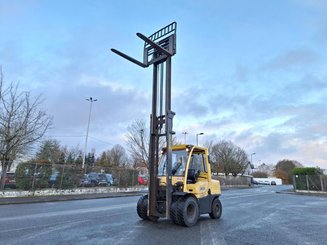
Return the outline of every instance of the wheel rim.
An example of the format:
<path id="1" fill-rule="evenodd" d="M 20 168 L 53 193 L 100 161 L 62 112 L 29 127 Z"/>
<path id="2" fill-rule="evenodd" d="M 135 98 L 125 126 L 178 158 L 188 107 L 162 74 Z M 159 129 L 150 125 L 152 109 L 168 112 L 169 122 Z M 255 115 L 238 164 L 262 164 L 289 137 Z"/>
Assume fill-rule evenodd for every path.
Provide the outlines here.
<path id="1" fill-rule="evenodd" d="M 220 211 L 220 207 L 218 203 L 216 203 L 216 205 L 214 207 L 214 212 L 217 216 L 218 215 Z"/>
<path id="2" fill-rule="evenodd" d="M 187 212 L 187 217 L 191 220 L 193 220 L 195 218 L 196 212 L 194 204 L 189 204 L 187 207 L 186 214 Z"/>

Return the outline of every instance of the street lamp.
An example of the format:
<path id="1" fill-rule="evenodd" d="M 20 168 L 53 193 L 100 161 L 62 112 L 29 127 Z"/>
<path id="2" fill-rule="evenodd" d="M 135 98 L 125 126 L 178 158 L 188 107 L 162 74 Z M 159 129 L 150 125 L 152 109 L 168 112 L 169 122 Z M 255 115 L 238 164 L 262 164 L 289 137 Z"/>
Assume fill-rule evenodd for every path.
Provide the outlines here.
<path id="1" fill-rule="evenodd" d="M 88 135 L 90 122 L 92 107 L 93 102 L 96 102 L 97 100 L 98 99 L 93 99 L 91 96 L 89 99 L 85 99 L 90 102 L 89 118 L 88 119 L 87 129 L 85 142 L 84 151 L 82 162 L 82 167 L 84 170 L 85 164 L 86 153 L 87 147 Z"/>
<path id="2" fill-rule="evenodd" d="M 204 133 L 197 133 L 196 136 L 196 145 L 198 145 L 198 136 L 200 135 L 204 135 Z"/>
<path id="3" fill-rule="evenodd" d="M 186 136 L 188 133 L 186 131 L 181 133 L 184 134 L 184 144 L 186 144 Z"/>
<path id="4" fill-rule="evenodd" d="M 251 156 L 251 166 L 252 164 L 252 156 L 256 154 L 257 153 L 252 153 Z"/>

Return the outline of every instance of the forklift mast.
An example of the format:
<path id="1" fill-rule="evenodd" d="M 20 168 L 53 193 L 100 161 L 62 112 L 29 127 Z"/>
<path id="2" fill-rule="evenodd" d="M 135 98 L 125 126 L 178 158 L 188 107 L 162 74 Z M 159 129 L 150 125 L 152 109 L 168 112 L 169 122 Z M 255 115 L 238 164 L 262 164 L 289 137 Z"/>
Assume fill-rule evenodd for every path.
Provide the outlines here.
<path id="1" fill-rule="evenodd" d="M 176 32 L 177 24 L 174 22 L 170 24 L 147 37 L 140 33 L 135 34 L 144 41 L 143 63 L 115 49 L 111 49 L 111 51 L 128 60 L 144 68 L 153 65 L 152 103 L 152 112 L 150 116 L 150 129 L 149 158 L 149 192 L 148 215 L 150 219 L 155 219 L 162 215 L 157 211 L 158 191 L 158 179 L 159 143 L 162 136 L 165 143 L 167 157 L 166 186 L 166 218 L 170 218 L 169 210 L 172 202 L 172 152 L 171 148 L 172 144 L 173 126 L 173 119 L 175 114 L 171 109 L 171 76 L 172 56 L 176 54 Z"/>

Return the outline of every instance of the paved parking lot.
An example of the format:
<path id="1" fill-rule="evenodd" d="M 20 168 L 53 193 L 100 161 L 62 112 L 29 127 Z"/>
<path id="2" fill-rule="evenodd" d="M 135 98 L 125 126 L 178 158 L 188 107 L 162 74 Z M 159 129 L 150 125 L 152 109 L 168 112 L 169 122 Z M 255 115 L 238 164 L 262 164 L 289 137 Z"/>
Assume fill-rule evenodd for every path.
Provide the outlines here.
<path id="1" fill-rule="evenodd" d="M 281 186 L 263 186 L 250 189 L 224 190 L 221 199 L 223 206 L 223 214 L 220 220 L 211 220 L 208 215 L 203 215 L 196 226 L 189 228 L 177 226 L 167 220 L 160 220 L 156 223 L 143 221 L 138 218 L 136 211 L 137 196 L 132 197 L 110 198 L 99 199 L 12 205 L 0 205 L 0 235 L 2 244 L 39 244 L 42 240 L 42 244 L 143 244 L 270 244 L 326 244 L 327 234 L 322 231 L 327 227 L 327 197 L 321 197 L 301 195 L 279 194 L 275 192 L 289 187 Z"/>

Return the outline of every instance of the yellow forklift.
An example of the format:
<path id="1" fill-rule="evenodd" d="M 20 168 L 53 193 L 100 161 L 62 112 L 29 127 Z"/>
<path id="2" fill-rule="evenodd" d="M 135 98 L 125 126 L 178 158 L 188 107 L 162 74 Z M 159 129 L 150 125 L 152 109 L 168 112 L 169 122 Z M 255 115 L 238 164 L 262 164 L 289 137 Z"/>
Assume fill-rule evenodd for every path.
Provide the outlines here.
<path id="1" fill-rule="evenodd" d="M 191 145 L 172 145 L 173 125 L 173 119 L 175 114 L 171 109 L 171 58 L 176 52 L 176 34 L 177 24 L 174 22 L 169 25 L 161 29 L 148 37 L 140 33 L 136 35 L 145 42 L 144 47 L 143 62 L 137 60 L 115 49 L 110 49 L 115 53 L 132 62 L 144 68 L 153 65 L 152 106 L 152 112 L 150 119 L 149 170 L 149 189 L 148 193 L 140 198 L 137 204 L 137 212 L 141 219 L 155 221 L 161 218 L 171 219 L 176 224 L 186 226 L 192 226 L 196 224 L 198 219 L 201 214 L 209 214 L 211 218 L 216 219 L 220 218 L 222 211 L 222 206 L 218 196 L 222 195 L 219 180 L 212 180 L 211 171 L 207 148 Z M 159 142 L 164 141 L 166 146 L 162 149 L 159 149 Z"/>
<path id="2" fill-rule="evenodd" d="M 165 217 L 169 216 L 175 224 L 187 226 L 191 226 L 197 223 L 200 214 L 209 214 L 211 218 L 216 219 L 220 218 L 222 211 L 222 207 L 219 198 L 221 192 L 219 180 L 213 180 L 211 176 L 211 172 L 207 148 L 190 145 L 176 145 L 172 147 L 172 160 L 173 164 L 172 171 L 172 191 L 170 192 L 172 196 L 172 200 L 168 216 L 166 212 L 166 194 L 167 180 L 166 176 L 167 172 L 167 158 L 166 149 L 162 150 L 162 155 L 159 163 L 158 176 L 158 191 L 156 207 L 157 217 Z M 139 200 L 137 206 L 137 212 L 140 217 L 145 220 L 150 219 L 148 215 L 148 195 L 144 195 Z"/>

